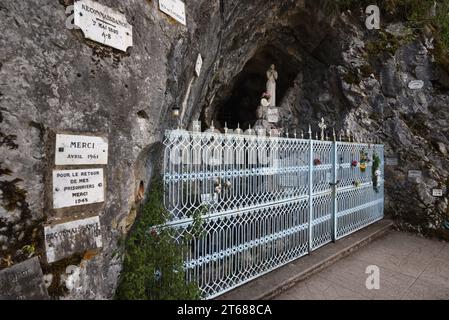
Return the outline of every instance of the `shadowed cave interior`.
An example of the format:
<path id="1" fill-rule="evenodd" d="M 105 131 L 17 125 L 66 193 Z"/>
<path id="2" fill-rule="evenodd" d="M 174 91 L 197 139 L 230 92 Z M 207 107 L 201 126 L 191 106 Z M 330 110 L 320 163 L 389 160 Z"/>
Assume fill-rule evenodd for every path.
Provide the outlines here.
<path id="1" fill-rule="evenodd" d="M 256 121 L 256 110 L 260 103 L 261 96 L 266 90 L 266 84 L 267 80 L 266 73 L 271 64 L 275 64 L 279 77 L 276 82 L 276 102 L 278 106 L 290 86 L 300 70 L 300 62 L 294 57 L 274 46 L 265 46 L 256 52 L 256 53 L 246 64 L 243 69 L 234 79 L 234 81 L 225 88 L 217 99 L 219 101 L 214 108 L 214 126 L 221 130 L 226 124 L 229 129 L 236 129 L 239 123 L 241 129 L 247 129 L 249 125 L 253 126 Z"/>

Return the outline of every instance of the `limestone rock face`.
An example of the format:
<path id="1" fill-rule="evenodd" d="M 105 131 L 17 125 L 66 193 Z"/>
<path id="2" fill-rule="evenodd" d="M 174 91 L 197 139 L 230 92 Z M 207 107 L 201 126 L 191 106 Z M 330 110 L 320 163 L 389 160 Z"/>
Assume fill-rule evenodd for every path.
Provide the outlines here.
<path id="1" fill-rule="evenodd" d="M 386 212 L 397 218 L 399 226 L 425 234 L 448 238 L 449 219 L 447 189 L 449 185 L 449 111 L 448 74 L 436 65 L 429 39 L 423 38 L 402 44 L 392 53 L 373 53 L 368 48 L 374 31 L 364 29 L 364 15 L 332 12 L 325 1 L 194 0 L 186 2 L 187 27 L 159 11 L 158 1 L 126 0 L 97 0 L 122 12 L 134 29 L 134 46 L 124 53 L 85 39 L 81 31 L 67 28 L 72 0 L 5 0 L 0 3 L 0 205 L 0 259 L 10 257 L 15 264 L 26 259 L 22 248 L 33 243 L 45 275 L 52 274 L 49 295 L 61 298 L 109 299 L 113 297 L 121 267 L 122 248 L 118 246 L 118 240 L 126 235 L 136 216 L 136 210 L 141 202 L 141 184 L 147 192 L 151 192 L 150 177 L 161 170 L 163 134 L 165 130 L 179 125 L 187 127 L 200 118 L 204 129 L 213 122 L 219 129 L 227 107 L 247 99 L 259 100 L 266 80 L 265 71 L 274 62 L 279 73 L 277 97 L 280 113 L 280 128 L 306 132 L 310 123 L 315 133 L 321 116 L 338 132 L 349 130 L 361 137 L 382 139 L 386 146 L 386 157 L 399 157 L 399 166 L 386 168 Z M 107 136 L 109 143 L 109 161 L 106 167 L 106 200 L 103 205 L 87 210 L 55 212 L 51 202 L 51 172 L 54 168 L 54 135 L 61 132 L 89 133 Z M 46 264 L 43 225 L 100 214 L 103 248 L 96 253 L 70 257 L 55 266 Z M 423 170 L 422 180 L 414 181 L 407 178 L 407 170 Z M 198 52 L 203 56 L 202 70 L 198 78 L 194 71 Z M 413 80 L 423 80 L 425 85 L 420 90 L 410 90 L 407 85 Z M 445 189 L 444 197 L 432 197 L 432 188 Z M 181 108 L 179 119 L 172 117 L 171 109 L 176 106 Z M 69 276 L 64 270 L 72 265 L 79 269 Z M 0 268 L 6 268 L 5 260 L 0 260 Z M 258 104 L 253 104 L 254 121 Z M 259 72 L 262 86 L 258 86 Z"/>

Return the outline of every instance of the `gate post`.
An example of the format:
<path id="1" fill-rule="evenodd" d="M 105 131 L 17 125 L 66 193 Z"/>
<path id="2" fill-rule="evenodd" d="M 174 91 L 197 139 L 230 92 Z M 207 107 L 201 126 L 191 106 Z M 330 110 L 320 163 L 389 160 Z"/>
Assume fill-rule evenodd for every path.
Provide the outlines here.
<path id="1" fill-rule="evenodd" d="M 310 125 L 309 126 L 309 169 L 308 173 L 309 181 L 309 222 L 308 226 L 309 230 L 309 239 L 308 243 L 309 251 L 310 253 L 312 251 L 313 233 L 313 223 L 312 225 L 313 219 L 313 146 L 312 133 Z"/>
<path id="2" fill-rule="evenodd" d="M 339 163 L 338 165 L 337 143 L 335 134 L 335 130 L 333 133 L 333 182 L 332 186 L 333 208 L 333 213 L 332 217 L 333 223 L 333 230 L 332 239 L 334 243 L 337 239 L 337 193 L 338 175 L 338 171 Z"/>

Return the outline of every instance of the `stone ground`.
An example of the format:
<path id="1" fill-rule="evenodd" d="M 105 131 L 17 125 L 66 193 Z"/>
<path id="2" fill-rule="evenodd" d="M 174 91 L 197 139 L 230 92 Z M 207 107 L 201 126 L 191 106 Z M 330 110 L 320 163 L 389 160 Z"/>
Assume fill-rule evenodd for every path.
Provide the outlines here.
<path id="1" fill-rule="evenodd" d="M 449 299 L 449 243 L 426 239 L 407 233 L 391 230 L 388 234 L 320 272 L 301 282 L 273 299 L 278 300 L 310 300 L 323 299 L 327 300 L 346 299 Z M 366 280 L 369 275 L 364 273 L 368 265 L 377 265 L 380 270 L 380 290 L 368 290 L 365 285 Z"/>

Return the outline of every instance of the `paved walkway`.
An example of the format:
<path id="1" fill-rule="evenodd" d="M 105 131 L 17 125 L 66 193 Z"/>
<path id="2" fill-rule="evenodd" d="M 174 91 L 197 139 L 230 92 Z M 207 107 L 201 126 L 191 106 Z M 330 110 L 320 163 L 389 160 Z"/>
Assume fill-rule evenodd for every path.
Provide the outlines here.
<path id="1" fill-rule="evenodd" d="M 426 239 L 408 233 L 392 231 L 365 247 L 364 247 L 304 281 L 300 282 L 290 289 L 278 295 L 275 299 L 295 300 L 334 299 L 449 299 L 449 243 Z M 365 273 L 366 268 L 371 265 L 379 266 L 380 276 L 380 289 L 367 290 L 365 283 L 369 275 Z"/>

